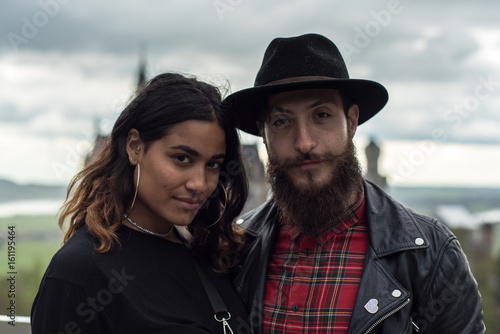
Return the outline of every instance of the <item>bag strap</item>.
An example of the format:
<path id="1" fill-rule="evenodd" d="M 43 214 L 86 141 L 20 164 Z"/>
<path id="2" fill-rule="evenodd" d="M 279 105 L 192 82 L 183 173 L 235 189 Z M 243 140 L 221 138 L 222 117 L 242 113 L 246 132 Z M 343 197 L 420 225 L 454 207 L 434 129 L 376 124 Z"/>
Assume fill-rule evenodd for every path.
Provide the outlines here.
<path id="1" fill-rule="evenodd" d="M 218 291 L 213 282 L 208 276 L 206 272 L 202 267 L 197 258 L 192 254 L 193 250 L 192 247 L 180 233 L 177 233 L 178 237 L 181 239 L 189 253 L 192 261 L 195 267 L 199 277 L 203 285 L 212 307 L 214 313 L 214 317 L 216 321 L 220 322 L 223 326 L 223 330 L 224 334 L 228 333 L 226 330 L 228 329 L 230 333 L 234 333 L 229 325 L 228 320 L 232 317 L 228 310 Z"/>

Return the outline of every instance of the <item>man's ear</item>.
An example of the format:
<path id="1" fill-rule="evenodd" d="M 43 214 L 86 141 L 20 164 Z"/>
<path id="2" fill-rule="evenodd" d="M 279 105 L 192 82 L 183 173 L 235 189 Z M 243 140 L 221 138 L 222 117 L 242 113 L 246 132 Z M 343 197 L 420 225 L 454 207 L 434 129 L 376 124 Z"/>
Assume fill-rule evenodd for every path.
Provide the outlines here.
<path id="1" fill-rule="evenodd" d="M 359 108 L 357 104 L 352 104 L 349 108 L 347 116 L 347 124 L 349 132 L 351 139 L 354 137 L 358 124 L 359 114 Z"/>
<path id="2" fill-rule="evenodd" d="M 129 132 L 127 138 L 126 148 L 129 160 L 132 165 L 135 165 L 140 161 L 144 151 L 144 146 L 141 140 L 140 139 L 139 131 L 133 128 Z"/>

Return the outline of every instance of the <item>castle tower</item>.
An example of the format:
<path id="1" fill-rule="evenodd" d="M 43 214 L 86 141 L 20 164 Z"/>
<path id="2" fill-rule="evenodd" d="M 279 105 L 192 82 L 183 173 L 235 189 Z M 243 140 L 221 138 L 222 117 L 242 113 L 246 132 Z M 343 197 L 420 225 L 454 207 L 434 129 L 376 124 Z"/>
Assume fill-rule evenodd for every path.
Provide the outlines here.
<path id="1" fill-rule="evenodd" d="M 100 128 L 99 119 L 95 119 L 94 124 L 95 134 L 95 138 L 94 143 L 90 151 L 86 156 L 84 160 L 84 168 L 90 164 L 96 160 L 103 147 L 105 142 L 109 137 L 109 136 L 103 134 Z M 147 43 L 142 41 L 139 50 L 139 63 L 138 74 L 137 89 L 140 89 L 146 80 L 146 63 Z"/>
<path id="2" fill-rule="evenodd" d="M 140 45 L 139 52 L 139 67 L 138 80 L 137 89 L 141 88 L 141 86 L 145 83 L 146 79 L 146 75 L 147 51 L 147 42 L 143 41 Z"/>
<path id="3" fill-rule="evenodd" d="M 375 142 L 373 138 L 370 138 L 370 142 L 365 149 L 365 153 L 367 161 L 367 170 L 365 176 L 366 179 L 376 184 L 383 189 L 385 189 L 387 181 L 386 182 L 386 177 L 380 175 L 378 169 L 378 162 L 380 154 L 380 148 Z"/>

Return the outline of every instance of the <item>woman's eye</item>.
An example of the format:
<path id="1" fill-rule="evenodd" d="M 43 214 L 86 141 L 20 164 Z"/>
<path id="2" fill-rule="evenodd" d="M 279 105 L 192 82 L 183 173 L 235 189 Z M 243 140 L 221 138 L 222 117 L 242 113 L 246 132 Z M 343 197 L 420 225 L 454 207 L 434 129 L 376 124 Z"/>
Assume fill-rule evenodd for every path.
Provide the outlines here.
<path id="1" fill-rule="evenodd" d="M 216 161 L 212 162 L 211 162 L 208 164 L 210 168 L 217 169 L 219 169 L 221 167 L 221 163 Z"/>
<path id="2" fill-rule="evenodd" d="M 190 161 L 188 156 L 186 155 L 179 155 L 175 156 L 175 158 L 176 159 L 180 162 L 183 163 L 188 163 Z"/>

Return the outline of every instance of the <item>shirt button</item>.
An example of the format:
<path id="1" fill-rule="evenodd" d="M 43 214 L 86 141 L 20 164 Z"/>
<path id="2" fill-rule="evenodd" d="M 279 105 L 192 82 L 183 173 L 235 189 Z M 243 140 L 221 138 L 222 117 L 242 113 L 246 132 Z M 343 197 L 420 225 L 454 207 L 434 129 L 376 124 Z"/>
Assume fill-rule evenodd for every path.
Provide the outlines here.
<path id="1" fill-rule="evenodd" d="M 415 240 L 415 244 L 420 246 L 424 244 L 424 240 L 421 238 L 416 238 Z"/>
<path id="2" fill-rule="evenodd" d="M 392 292 L 392 296 L 397 298 L 401 296 L 401 294 L 402 294 L 400 290 L 397 289 Z"/>
<path id="3" fill-rule="evenodd" d="M 295 305 L 292 306 L 292 311 L 297 312 L 299 310 L 299 306 L 295 304 Z"/>
<path id="4" fill-rule="evenodd" d="M 311 251 L 309 248 L 308 248 L 304 249 L 305 256 L 306 255 L 310 255 Z"/>

